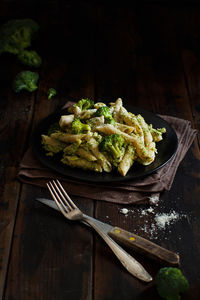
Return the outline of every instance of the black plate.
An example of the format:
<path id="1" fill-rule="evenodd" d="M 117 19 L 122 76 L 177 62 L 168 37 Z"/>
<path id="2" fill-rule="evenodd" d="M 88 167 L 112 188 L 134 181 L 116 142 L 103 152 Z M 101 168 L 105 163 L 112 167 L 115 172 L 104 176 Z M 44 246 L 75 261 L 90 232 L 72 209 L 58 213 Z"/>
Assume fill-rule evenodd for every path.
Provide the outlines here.
<path id="1" fill-rule="evenodd" d="M 67 177 L 85 181 L 90 182 L 100 182 L 98 183 L 117 182 L 124 181 L 139 178 L 148 175 L 154 172 L 165 165 L 174 155 L 176 151 L 178 143 L 177 137 L 175 132 L 171 126 L 163 119 L 151 112 L 136 107 L 125 105 L 127 110 L 135 114 L 141 114 L 145 120 L 148 124 L 152 124 L 154 128 L 159 128 L 166 127 L 166 132 L 163 136 L 163 140 L 157 143 L 157 147 L 158 153 L 155 158 L 154 162 L 147 166 L 144 166 L 138 163 L 134 163 L 133 167 L 129 171 L 126 176 L 122 176 L 116 171 L 109 173 L 104 172 L 102 173 L 98 173 L 70 167 L 61 163 L 58 157 L 50 157 L 46 156 L 41 144 L 41 134 L 46 134 L 48 129 L 50 125 L 58 121 L 59 121 L 61 115 L 67 114 L 67 110 L 65 109 L 51 115 L 46 118 L 39 124 L 34 133 L 32 147 L 33 145 L 33 150 L 37 158 L 46 166 Z"/>

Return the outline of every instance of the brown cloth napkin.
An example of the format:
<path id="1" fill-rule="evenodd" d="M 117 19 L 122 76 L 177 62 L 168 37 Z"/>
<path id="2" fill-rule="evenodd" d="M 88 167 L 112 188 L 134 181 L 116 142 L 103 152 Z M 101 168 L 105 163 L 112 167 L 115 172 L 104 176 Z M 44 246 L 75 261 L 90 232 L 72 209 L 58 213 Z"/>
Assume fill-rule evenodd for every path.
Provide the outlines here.
<path id="1" fill-rule="evenodd" d="M 61 181 L 69 194 L 75 195 L 92 199 L 124 204 L 138 204 L 146 202 L 153 204 L 157 203 L 159 200 L 160 193 L 164 191 L 170 190 L 178 167 L 192 143 L 197 133 L 197 130 L 192 129 L 189 121 L 169 116 L 160 116 L 165 120 L 174 128 L 178 138 L 178 148 L 174 157 L 162 168 L 153 174 L 141 179 L 134 180 L 121 183 L 100 184 L 94 183 L 87 183 L 66 178 L 59 174 L 45 167 L 35 158 L 31 148 L 26 152 L 20 164 L 18 175 L 19 180 L 23 182 L 43 187 L 46 187 L 46 182 L 51 179 L 57 178 Z"/>

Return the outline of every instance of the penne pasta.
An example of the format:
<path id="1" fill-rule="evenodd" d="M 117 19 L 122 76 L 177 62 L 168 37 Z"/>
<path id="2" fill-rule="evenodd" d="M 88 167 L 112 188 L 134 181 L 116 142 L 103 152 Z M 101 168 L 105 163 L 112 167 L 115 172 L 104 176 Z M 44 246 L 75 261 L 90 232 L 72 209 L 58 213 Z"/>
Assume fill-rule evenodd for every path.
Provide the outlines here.
<path id="1" fill-rule="evenodd" d="M 124 123 L 128 125 L 133 127 L 134 128 L 134 132 L 135 134 L 139 134 L 142 138 L 143 137 L 143 133 L 142 128 L 139 123 L 135 115 L 131 113 L 127 112 L 127 110 L 123 107 L 121 107 L 120 114 L 121 112 L 121 117 Z"/>
<path id="2" fill-rule="evenodd" d="M 42 144 L 45 150 L 48 151 L 48 156 L 54 156 L 52 155 L 61 151 L 65 148 L 66 144 L 53 138 L 46 135 L 42 135 L 41 138 L 42 136 Z"/>
<path id="3" fill-rule="evenodd" d="M 134 127 L 132 126 L 127 125 L 119 123 L 116 122 L 115 125 L 116 128 L 125 133 L 129 134 L 133 132 L 134 131 Z"/>
<path id="4" fill-rule="evenodd" d="M 122 99 L 118 98 L 115 102 L 111 102 L 109 106 L 102 102 L 95 103 L 88 99 L 82 99 L 68 108 L 69 115 L 62 115 L 56 125 L 52 124 L 52 128 L 48 130 L 48 134 L 41 135 L 41 142 L 47 156 L 52 156 L 57 153 L 61 153 L 62 157 L 61 162 L 71 167 L 80 168 L 87 170 L 92 170 L 96 172 L 111 172 L 116 169 L 123 177 L 127 174 L 135 162 L 144 165 L 149 165 L 154 161 L 157 152 L 156 143 L 161 141 L 166 130 L 165 128 L 161 128 L 155 129 L 152 125 L 147 123 L 142 115 L 136 115 L 128 111 L 123 105 Z"/>
<path id="5" fill-rule="evenodd" d="M 76 152 L 77 155 L 83 158 L 84 158 L 89 161 L 97 161 L 97 159 L 91 152 L 86 150 L 83 148 L 79 147 Z"/>
<path id="6" fill-rule="evenodd" d="M 102 117 L 94 117 L 88 120 L 87 123 L 88 124 L 92 127 L 90 128 L 95 131 L 96 127 L 101 125 L 104 124 L 104 116 L 100 116 Z"/>
<path id="7" fill-rule="evenodd" d="M 78 156 L 65 156 L 61 159 L 62 163 L 63 163 L 68 165 L 72 167 L 76 167 L 88 170 L 92 170 L 98 172 L 102 172 L 102 168 L 100 164 L 95 162 L 90 162 L 87 160 L 83 158 L 79 158 Z"/>
<path id="8" fill-rule="evenodd" d="M 133 164 L 136 157 L 136 152 L 135 147 L 131 146 L 133 145 L 128 145 L 128 146 L 124 155 L 120 163 L 119 164 L 118 169 L 119 173 L 123 176 L 127 176 L 126 175 Z"/>
<path id="9" fill-rule="evenodd" d="M 153 140 L 152 135 L 149 129 L 149 127 L 142 116 L 140 114 L 136 116 L 137 119 L 142 129 L 144 138 L 144 142 L 145 146 L 147 146 L 151 144 Z"/>
<path id="10" fill-rule="evenodd" d="M 88 145 L 91 151 L 97 159 L 102 167 L 104 171 L 109 172 L 111 172 L 112 168 L 112 166 L 110 162 L 108 160 L 103 153 L 100 152 L 98 147 L 99 143 L 93 138 L 92 138 L 88 141 Z"/>
<path id="11" fill-rule="evenodd" d="M 87 135 L 85 134 L 70 134 L 62 132 L 54 132 L 56 133 L 52 133 L 50 136 L 55 139 L 59 140 L 59 141 L 67 143 L 71 143 L 76 142 L 82 139 Z"/>
<path id="12" fill-rule="evenodd" d="M 74 114 L 70 114 L 72 115 L 65 115 L 61 116 L 60 121 L 59 119 L 59 124 L 61 128 L 63 128 L 67 127 L 71 124 L 74 119 Z"/>
<path id="13" fill-rule="evenodd" d="M 114 104 L 112 106 L 113 117 L 116 122 L 120 122 L 121 117 L 121 113 L 120 113 L 123 103 L 122 104 L 122 99 L 120 98 L 118 98 Z"/>

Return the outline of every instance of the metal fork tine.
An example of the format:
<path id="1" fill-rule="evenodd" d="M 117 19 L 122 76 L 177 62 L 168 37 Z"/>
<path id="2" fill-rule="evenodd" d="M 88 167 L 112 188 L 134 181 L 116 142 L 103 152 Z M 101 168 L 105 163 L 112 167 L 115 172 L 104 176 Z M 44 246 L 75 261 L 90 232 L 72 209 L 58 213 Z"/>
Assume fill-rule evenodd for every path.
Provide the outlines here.
<path id="1" fill-rule="evenodd" d="M 47 186 L 51 194 L 57 205 L 65 217 L 67 215 L 67 211 L 66 213 L 65 209 L 67 210 L 65 205 L 63 205 L 61 198 L 60 198 L 55 189 L 52 183 L 50 181 L 49 184 L 47 182 Z M 60 204 L 61 202 L 62 204 L 62 205 Z"/>
<path id="2" fill-rule="evenodd" d="M 67 200 L 64 194 L 64 190 L 61 185 L 60 183 L 60 185 L 61 187 L 58 186 L 59 182 L 58 185 L 53 179 L 52 183 L 54 186 L 54 187 L 59 195 L 60 195 L 68 211 L 68 212 L 72 210 L 73 208 L 71 204 Z M 61 189 L 62 187 L 62 191 Z"/>
<path id="3" fill-rule="evenodd" d="M 64 194 L 68 201 L 67 202 L 65 198 L 65 202 L 73 208 L 78 208 L 75 204 L 71 199 L 67 193 L 64 189 L 60 182 L 58 181 L 60 180 L 56 180 L 56 181 L 58 184 L 63 193 Z"/>

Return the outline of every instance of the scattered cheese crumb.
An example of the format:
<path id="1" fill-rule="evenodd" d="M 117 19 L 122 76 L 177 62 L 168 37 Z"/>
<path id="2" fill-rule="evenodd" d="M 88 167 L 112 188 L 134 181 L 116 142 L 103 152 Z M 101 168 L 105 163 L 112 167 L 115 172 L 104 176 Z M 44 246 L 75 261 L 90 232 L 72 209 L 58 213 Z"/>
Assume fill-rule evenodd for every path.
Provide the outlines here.
<path id="1" fill-rule="evenodd" d="M 134 208 L 133 210 L 125 208 L 120 209 L 119 212 L 123 214 L 126 218 L 128 216 L 133 218 L 138 217 L 142 220 L 143 220 L 143 223 L 140 222 L 140 230 L 141 230 L 146 234 L 148 234 L 148 238 L 151 239 L 158 239 L 160 234 L 160 230 L 161 230 L 165 231 L 167 226 L 168 227 L 177 221 L 184 217 L 188 216 L 184 214 L 180 214 L 174 211 L 174 210 L 168 213 L 157 213 L 156 211 L 156 207 L 154 207 L 158 205 L 154 205 L 147 208 Z M 154 200 L 158 200 L 158 196 L 154 196 Z M 135 228 L 133 232 L 137 233 L 137 228 Z M 169 235 L 171 232 L 169 227 L 168 232 Z M 151 218 L 149 219 L 150 215 L 151 213 Z M 125 223 L 125 221 L 122 222 Z M 167 237 L 164 238 L 167 239 Z"/>
<path id="2" fill-rule="evenodd" d="M 147 212 L 152 213 L 154 212 L 154 209 L 151 207 L 147 209 Z"/>
<path id="3" fill-rule="evenodd" d="M 150 202 L 150 204 L 158 204 L 159 200 L 159 196 L 155 195 L 157 196 L 152 196 L 149 198 Z"/>
<path id="4" fill-rule="evenodd" d="M 125 215 L 128 214 L 129 210 L 127 208 L 123 208 L 119 210 L 121 211 L 120 212 Z"/>
<path id="5" fill-rule="evenodd" d="M 164 229 L 165 229 L 166 225 L 170 225 L 168 224 L 172 223 L 179 218 L 179 214 L 177 214 L 174 210 L 172 213 L 168 214 L 159 214 L 155 216 L 155 220 L 157 224 L 158 227 Z"/>

